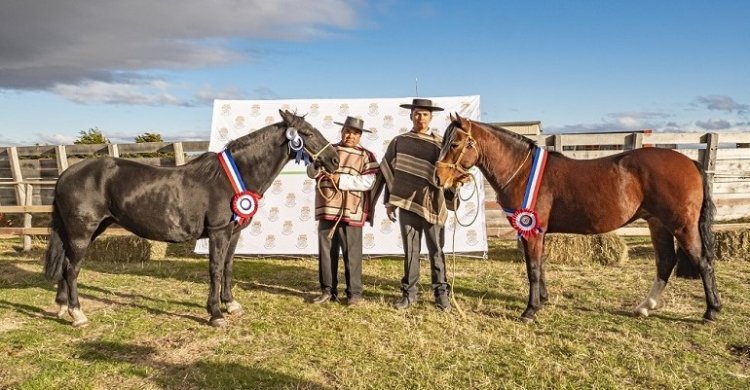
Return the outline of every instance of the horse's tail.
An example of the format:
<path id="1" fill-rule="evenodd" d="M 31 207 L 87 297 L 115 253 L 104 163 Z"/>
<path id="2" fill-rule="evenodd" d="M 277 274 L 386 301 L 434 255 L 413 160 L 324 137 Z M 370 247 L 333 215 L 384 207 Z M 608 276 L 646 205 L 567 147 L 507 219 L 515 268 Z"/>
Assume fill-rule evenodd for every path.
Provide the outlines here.
<path id="1" fill-rule="evenodd" d="M 47 248 L 45 255 L 44 273 L 47 278 L 56 282 L 63 279 L 63 271 L 68 265 L 68 260 L 66 254 L 64 241 L 67 235 L 57 205 L 53 203 L 53 209 Z"/>
<path id="2" fill-rule="evenodd" d="M 694 162 L 701 173 L 703 182 L 703 200 L 700 213 L 699 222 L 699 234 L 700 232 L 702 251 L 701 256 L 705 259 L 712 263 L 715 256 L 714 248 L 715 244 L 714 235 L 712 229 L 716 209 L 711 197 L 711 191 L 706 172 L 699 162 Z M 689 260 L 686 253 L 679 247 L 677 253 L 678 261 L 677 263 L 676 276 L 686 278 L 697 279 L 700 275 L 698 265 Z"/>

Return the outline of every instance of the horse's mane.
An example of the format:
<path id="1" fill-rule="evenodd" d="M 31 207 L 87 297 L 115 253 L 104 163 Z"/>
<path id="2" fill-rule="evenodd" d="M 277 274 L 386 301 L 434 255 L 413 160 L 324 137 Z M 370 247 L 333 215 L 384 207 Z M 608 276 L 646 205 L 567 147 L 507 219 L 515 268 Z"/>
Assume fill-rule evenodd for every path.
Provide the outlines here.
<path id="1" fill-rule="evenodd" d="M 215 153 L 207 152 L 185 164 L 196 172 L 199 176 L 204 177 L 208 182 L 219 178 L 223 178 L 225 174 L 219 163 Z M 240 153 L 240 151 L 247 150 L 265 153 L 265 151 L 258 151 L 257 146 L 263 143 L 263 139 L 273 133 L 265 130 L 276 127 L 279 125 L 277 123 L 265 127 L 230 141 L 226 144 L 225 149 L 230 150 L 233 154 Z"/>
<path id="2" fill-rule="evenodd" d="M 492 132 L 498 135 L 503 136 L 507 136 L 524 144 L 531 149 L 537 146 L 536 141 L 515 132 L 509 130 L 503 127 L 481 122 L 475 122 L 475 123 L 487 128 Z"/>

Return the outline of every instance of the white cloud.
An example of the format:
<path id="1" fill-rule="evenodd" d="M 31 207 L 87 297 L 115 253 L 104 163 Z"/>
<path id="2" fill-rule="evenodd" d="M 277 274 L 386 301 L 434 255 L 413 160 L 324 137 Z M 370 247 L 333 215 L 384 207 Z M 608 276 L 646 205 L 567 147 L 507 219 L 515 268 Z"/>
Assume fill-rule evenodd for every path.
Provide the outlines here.
<path id="1" fill-rule="evenodd" d="M 710 110 L 721 111 L 729 113 L 736 112 L 739 114 L 744 114 L 750 110 L 750 105 L 746 104 L 742 104 L 735 102 L 733 98 L 726 96 L 713 95 L 711 96 L 701 96 L 696 98 L 693 104 L 699 106 L 704 107 Z"/>

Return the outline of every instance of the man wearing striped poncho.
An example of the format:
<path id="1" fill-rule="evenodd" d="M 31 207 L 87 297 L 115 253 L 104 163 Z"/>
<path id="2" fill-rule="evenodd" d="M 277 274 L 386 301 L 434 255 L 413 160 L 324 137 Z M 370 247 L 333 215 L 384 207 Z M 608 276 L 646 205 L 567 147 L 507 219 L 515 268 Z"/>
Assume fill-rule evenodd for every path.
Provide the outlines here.
<path id="1" fill-rule="evenodd" d="M 429 255 L 431 267 L 431 284 L 437 307 L 444 311 L 449 311 L 451 306 L 448 296 L 450 289 L 446 279 L 445 265 L 443 249 L 444 243 L 444 225 L 446 221 L 449 206 L 452 210 L 454 194 L 451 190 L 442 190 L 434 180 L 435 165 L 441 149 L 442 138 L 431 131 L 429 125 L 432 119 L 432 112 L 444 110 L 433 105 L 430 99 L 414 99 L 412 104 L 404 104 L 400 106 L 411 110 L 412 130 L 396 137 L 391 141 L 381 162 L 381 172 L 374 190 L 376 199 L 381 189 L 385 188 L 384 199 L 388 216 L 391 221 L 396 221 L 395 209 L 399 209 L 398 219 L 400 226 L 405 254 L 404 263 L 404 275 L 401 281 L 402 296 L 393 306 L 400 310 L 406 309 L 417 301 L 417 287 L 420 271 L 419 259 L 421 248 L 421 240 L 424 235 Z"/>
<path id="2" fill-rule="evenodd" d="M 330 176 L 318 171 L 310 164 L 307 172 L 309 177 L 318 179 L 318 190 L 315 203 L 315 217 L 318 222 L 319 264 L 319 278 L 321 294 L 312 301 L 317 304 L 337 300 L 338 269 L 339 251 L 343 254 L 345 269 L 347 304 L 356 305 L 361 302 L 363 289 L 361 278 L 362 270 L 362 226 L 367 222 L 372 223 L 370 192 L 378 172 L 378 163 L 373 153 L 359 145 L 362 132 L 371 132 L 364 128 L 362 119 L 347 116 L 345 123 L 333 122 L 342 126 L 341 142 L 335 145 L 340 161 L 338 170 Z"/>

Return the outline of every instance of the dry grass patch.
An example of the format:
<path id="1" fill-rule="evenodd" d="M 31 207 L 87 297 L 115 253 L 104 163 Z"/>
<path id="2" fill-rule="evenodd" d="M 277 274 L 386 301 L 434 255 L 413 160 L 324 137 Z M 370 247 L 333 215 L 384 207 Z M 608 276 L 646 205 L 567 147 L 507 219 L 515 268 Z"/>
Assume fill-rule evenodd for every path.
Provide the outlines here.
<path id="1" fill-rule="evenodd" d="M 135 236 L 104 236 L 97 239 L 90 245 L 86 253 L 86 259 L 90 261 L 105 261 L 131 263 L 143 262 L 151 260 L 164 259 L 167 252 L 167 243 L 148 240 Z"/>
<path id="2" fill-rule="evenodd" d="M 716 259 L 722 261 L 750 261 L 750 229 L 741 229 L 743 230 L 724 231 L 716 232 L 715 235 L 716 244 L 715 248 L 716 254 Z"/>

